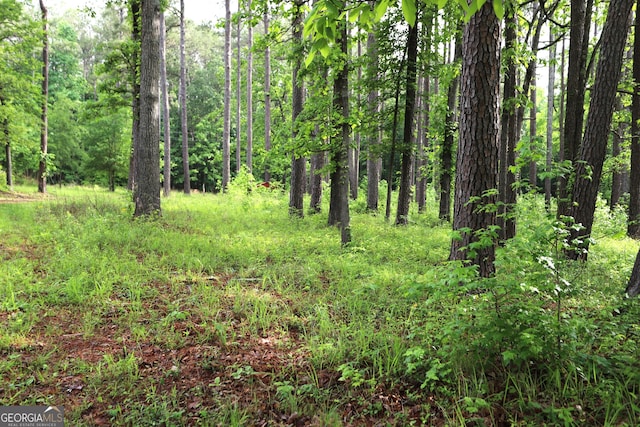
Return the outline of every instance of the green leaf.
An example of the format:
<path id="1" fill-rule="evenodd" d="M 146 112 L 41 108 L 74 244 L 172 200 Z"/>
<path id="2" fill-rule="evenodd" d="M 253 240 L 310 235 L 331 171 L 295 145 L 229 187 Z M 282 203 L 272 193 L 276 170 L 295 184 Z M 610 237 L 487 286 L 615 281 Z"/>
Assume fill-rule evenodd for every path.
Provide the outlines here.
<path id="1" fill-rule="evenodd" d="M 326 38 L 320 38 L 315 41 L 313 45 L 313 50 L 316 50 L 320 52 L 324 58 L 328 57 L 331 51 L 331 49 Z"/>
<path id="2" fill-rule="evenodd" d="M 313 48 L 309 53 L 305 60 L 305 67 L 307 67 L 307 69 L 312 62 L 313 62 L 316 52 L 315 48 L 314 50 Z"/>
<path id="3" fill-rule="evenodd" d="M 504 1 L 502 0 L 493 0 L 493 8 L 496 15 L 499 19 L 501 19 L 505 16 Z"/>
<path id="4" fill-rule="evenodd" d="M 415 0 L 402 0 L 402 9 L 405 20 L 409 23 L 409 25 L 413 27 L 416 21 L 416 14 L 417 12 Z"/>
<path id="5" fill-rule="evenodd" d="M 383 0 L 374 6 L 374 20 L 375 22 L 379 22 L 380 20 L 384 15 L 389 5 L 389 0 Z"/>
<path id="6" fill-rule="evenodd" d="M 443 9 L 445 6 L 447 2 L 447 0 L 437 0 L 437 5 L 438 9 Z"/>

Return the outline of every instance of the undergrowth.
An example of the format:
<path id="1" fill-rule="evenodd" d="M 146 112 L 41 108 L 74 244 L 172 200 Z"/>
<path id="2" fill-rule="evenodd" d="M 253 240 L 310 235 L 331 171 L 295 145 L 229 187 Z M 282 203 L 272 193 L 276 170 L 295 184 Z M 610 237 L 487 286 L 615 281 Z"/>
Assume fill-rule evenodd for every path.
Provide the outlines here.
<path id="1" fill-rule="evenodd" d="M 243 181 L 225 195 L 195 194 L 189 197 L 176 193 L 163 200 L 162 216 L 154 220 L 134 219 L 127 192 L 108 193 L 98 188 L 52 188 L 53 200 L 0 206 L 0 297 L 0 353 L 0 405 L 62 404 L 71 425 L 241 425 L 267 423 L 274 425 L 363 425 L 384 422 L 394 425 L 638 425 L 640 309 L 636 301 L 624 299 L 623 290 L 639 245 L 624 237 L 624 213 L 599 205 L 594 235 L 597 241 L 586 264 L 566 261 L 562 256 L 568 230 L 546 213 L 542 198 L 524 195 L 518 204 L 518 235 L 498 250 L 496 276 L 480 280 L 473 268 L 447 261 L 451 227 L 438 221 L 434 203 L 423 215 L 412 212 L 410 226 L 396 227 L 354 204 L 352 219 L 353 244 L 342 248 L 337 230 L 326 225 L 326 215 L 309 215 L 302 219 L 289 219 L 286 193 L 255 188 Z"/>

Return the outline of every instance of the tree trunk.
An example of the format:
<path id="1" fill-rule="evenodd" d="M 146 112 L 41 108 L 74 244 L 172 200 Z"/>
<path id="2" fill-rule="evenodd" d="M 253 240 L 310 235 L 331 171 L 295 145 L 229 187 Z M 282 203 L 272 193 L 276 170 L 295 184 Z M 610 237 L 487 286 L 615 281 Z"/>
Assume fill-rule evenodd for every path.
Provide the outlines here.
<path id="1" fill-rule="evenodd" d="M 407 42 L 406 94 L 405 99 L 405 109 L 404 120 L 403 141 L 401 150 L 402 156 L 400 189 L 399 187 L 397 213 L 395 221 L 396 225 L 407 225 L 411 198 L 411 173 L 414 150 L 414 139 L 413 135 L 414 127 L 414 115 L 416 96 L 416 88 L 418 33 L 417 19 L 416 24 L 409 27 Z"/>
<path id="2" fill-rule="evenodd" d="M 556 56 L 556 45 L 553 43 L 554 35 L 553 27 L 550 32 L 550 42 L 552 43 L 549 49 L 549 69 L 547 93 L 547 115 L 546 138 L 546 161 L 545 168 L 546 176 L 544 181 L 545 191 L 545 204 L 548 210 L 551 204 L 552 189 L 551 176 L 553 157 L 553 122 L 554 102 L 555 82 L 556 64 L 555 66 Z"/>
<path id="3" fill-rule="evenodd" d="M 180 0 L 180 92 L 181 125 L 182 141 L 182 155 L 184 187 L 184 193 L 188 195 L 190 194 L 190 177 L 189 158 L 188 135 L 187 105 L 186 96 L 186 75 L 185 52 L 185 31 L 184 0 Z"/>
<path id="4" fill-rule="evenodd" d="M 160 34 L 161 40 L 160 44 L 161 54 L 161 88 L 162 94 L 163 116 L 164 144 L 163 186 L 163 193 L 166 198 L 170 195 L 171 185 L 171 148 L 170 125 L 170 112 L 168 90 L 167 70 L 166 65 L 166 37 L 165 16 L 163 11 L 160 17 Z"/>
<path id="5" fill-rule="evenodd" d="M 464 31 L 462 55 L 460 114 L 460 136 L 458 149 L 454 206 L 454 218 L 453 229 L 459 234 L 459 238 L 453 239 L 449 259 L 469 261 L 478 266 L 478 271 L 481 277 L 490 277 L 494 272 L 495 247 L 492 229 L 496 222 L 496 215 L 493 209 L 482 209 L 495 203 L 496 199 L 492 192 L 497 186 L 499 101 L 500 85 L 500 51 L 501 33 L 500 22 L 495 13 L 491 3 L 486 3 L 471 18 Z M 490 242 L 479 241 L 480 237 L 488 237 Z"/>
<path id="6" fill-rule="evenodd" d="M 626 174 L 626 166 L 619 158 L 622 151 L 622 146 L 626 131 L 626 124 L 621 119 L 618 123 L 618 127 L 612 133 L 612 157 L 614 161 L 614 165 L 612 175 L 612 186 L 610 202 L 610 209 L 614 210 L 619 203 L 623 189 L 623 180 Z M 615 104 L 615 111 L 621 112 L 623 108 L 620 96 L 617 96 Z"/>
<path id="7" fill-rule="evenodd" d="M 588 36 L 590 21 L 589 17 L 591 12 L 587 6 L 587 2 L 592 3 L 592 0 L 571 0 L 571 16 L 569 56 L 567 76 L 565 117 L 564 124 L 564 145 L 561 160 L 575 162 L 578 155 L 582 133 L 584 110 L 584 100 L 586 77 L 586 52 L 588 48 L 588 42 L 585 46 L 585 41 Z M 570 215 L 570 202 L 572 195 L 572 189 L 570 183 L 571 174 L 563 174 L 559 179 L 559 190 L 557 218 L 561 218 Z"/>
<path id="8" fill-rule="evenodd" d="M 43 0 L 40 0 L 39 3 L 42 15 L 43 35 L 43 40 L 42 61 L 43 59 L 42 74 L 43 78 L 42 87 L 41 134 L 40 155 L 38 175 L 38 191 L 41 193 L 46 193 L 47 175 L 48 129 L 48 103 L 49 81 L 49 53 L 48 30 L 48 13 Z"/>
<path id="9" fill-rule="evenodd" d="M 530 100 L 531 106 L 530 110 L 529 133 L 530 137 L 529 144 L 529 151 L 532 156 L 529 162 L 529 188 L 533 191 L 537 189 L 537 170 L 536 153 L 538 149 L 537 145 L 537 93 L 535 71 L 534 73 L 530 90 Z"/>
<path id="10" fill-rule="evenodd" d="M 140 82 L 139 49 L 133 49 L 131 61 L 131 65 L 132 105 L 132 145 L 129 166 L 128 189 L 135 193 L 136 185 L 137 156 L 138 152 L 140 129 Z M 141 43 L 141 20 L 140 16 L 141 0 L 132 0 L 129 2 L 132 19 L 132 41 L 135 43 Z"/>
<path id="11" fill-rule="evenodd" d="M 225 84 L 224 91 L 223 133 L 223 155 L 222 178 L 222 190 L 226 192 L 230 181 L 230 136 L 231 120 L 230 116 L 231 102 L 231 15 L 230 0 L 225 0 L 225 30 L 224 53 Z"/>
<path id="12" fill-rule="evenodd" d="M 264 94 L 265 109 L 264 113 L 265 117 L 265 129 L 264 133 L 265 143 L 265 151 L 267 154 L 267 159 L 271 148 L 271 97 L 270 93 L 271 89 L 271 59 L 270 44 L 268 40 L 267 42 L 265 50 L 265 79 L 264 86 L 265 96 Z M 269 11 L 266 10 L 263 18 L 265 35 L 268 37 L 269 33 Z M 271 178 L 268 164 L 265 164 L 264 177 L 264 181 L 269 182 Z"/>
<path id="13" fill-rule="evenodd" d="M 418 85 L 419 91 L 416 121 L 417 133 L 417 150 L 415 171 L 416 175 L 416 201 L 419 213 L 424 213 L 426 209 L 427 166 L 428 166 L 426 150 L 428 146 L 427 130 L 430 126 L 429 121 L 430 79 L 428 75 L 419 78 Z"/>
<path id="14" fill-rule="evenodd" d="M 445 118 L 445 123 L 444 138 L 440 156 L 440 178 L 439 183 L 440 189 L 439 218 L 448 222 L 451 218 L 451 188 L 453 169 L 453 158 L 454 138 L 457 126 L 455 113 L 458 94 L 458 90 L 460 83 L 459 76 L 456 74 L 449 84 L 447 95 L 447 110 Z M 460 25 L 459 30 L 456 35 L 455 49 L 454 54 L 454 62 L 460 62 L 462 55 L 462 33 Z"/>
<path id="15" fill-rule="evenodd" d="M 378 212 L 379 194 L 379 184 L 381 171 L 379 167 L 381 138 L 382 138 L 381 131 L 378 118 L 380 114 L 379 92 L 377 88 L 372 87 L 369 92 L 368 97 L 368 106 L 372 124 L 369 130 L 367 140 L 367 210 L 374 212 Z M 374 32 L 369 32 L 367 40 L 367 54 L 369 61 L 367 68 L 367 73 L 369 82 L 374 85 L 377 80 L 378 72 L 378 59 L 376 38 Z"/>
<path id="16" fill-rule="evenodd" d="M 310 170 L 310 209 L 312 213 L 321 213 L 322 188 L 322 176 L 321 171 L 324 167 L 326 163 L 326 153 L 324 152 L 315 153 L 311 155 Z"/>
<path id="17" fill-rule="evenodd" d="M 635 14 L 635 27 L 633 45 L 633 91 L 631 111 L 631 151 L 629 212 L 628 213 L 627 236 L 640 240 L 640 30 L 640 0 L 639 1 Z"/>
<path id="18" fill-rule="evenodd" d="M 630 279 L 626 288 L 626 292 L 629 297 L 637 296 L 640 292 L 640 252 L 639 250 L 635 261 Z"/>
<path id="19" fill-rule="evenodd" d="M 300 217 L 304 217 L 304 197 L 306 177 L 306 160 L 304 156 L 299 153 L 293 152 L 292 159 L 289 212 L 291 216 Z M 292 91 L 292 137 L 295 141 L 298 133 L 298 118 L 302 111 L 304 98 L 304 89 L 302 79 L 299 74 L 302 67 L 302 59 L 300 55 L 297 55 L 294 61 L 292 82 L 293 86 Z M 294 7 L 293 28 L 294 43 L 298 46 L 302 46 L 303 14 L 303 3 L 297 0 Z"/>
<path id="20" fill-rule="evenodd" d="M 612 0 L 602 34 L 602 44 L 594 82 L 579 163 L 575 166 L 575 182 L 570 213 L 577 224 L 582 224 L 583 230 L 571 229 L 571 238 L 578 248 L 566 250 L 567 256 L 573 259 L 586 260 L 589 246 L 589 237 L 591 233 L 599 184 L 606 152 L 618 82 L 621 74 L 621 64 L 629 26 L 628 19 L 634 0 Z"/>
<path id="21" fill-rule="evenodd" d="M 253 84 L 253 57 L 252 53 L 253 41 L 253 26 L 251 22 L 252 18 L 251 9 L 252 0 L 247 0 L 247 14 L 248 30 L 247 47 L 248 51 L 247 58 L 247 133 L 246 156 L 246 165 L 249 173 L 252 173 L 253 147 L 253 102 L 252 98 Z"/>
<path id="22" fill-rule="evenodd" d="M 160 197 L 159 154 L 159 97 L 160 59 L 159 39 L 160 15 L 160 0 L 145 0 L 142 4 L 141 24 L 142 22 L 141 41 L 140 74 L 140 129 L 138 157 L 136 167 L 135 211 L 134 216 L 144 216 L 161 213 Z"/>
<path id="23" fill-rule="evenodd" d="M 515 236 L 516 229 L 515 224 L 514 211 L 516 200 L 516 194 L 513 186 L 515 182 L 515 174 L 511 167 L 515 165 L 515 147 L 517 143 L 517 107 L 516 103 L 517 71 L 515 52 L 517 41 L 517 18 L 515 10 L 511 8 L 507 13 L 505 32 L 505 60 L 507 64 L 504 81 L 500 136 L 499 157 L 499 200 L 497 224 L 499 228 L 500 241 L 505 241 Z"/>
<path id="24" fill-rule="evenodd" d="M 238 2 L 238 16 L 236 28 L 236 35 L 237 39 L 236 44 L 236 102 L 236 151 L 235 155 L 236 165 L 236 172 L 239 172 L 242 164 L 241 155 L 242 150 L 241 129 L 242 124 L 241 115 L 241 103 L 242 105 L 241 94 L 242 89 L 241 86 L 241 66 L 242 62 L 241 47 L 241 5 L 239 0 Z"/>
<path id="25" fill-rule="evenodd" d="M 350 190 L 350 195 L 351 199 L 356 200 L 358 196 L 359 178 L 359 158 L 361 142 L 361 134 L 359 130 L 355 137 L 355 145 L 349 147 L 349 168 Z M 361 87 L 362 73 L 362 67 L 359 63 L 357 74 L 357 87 Z M 362 47 L 359 35 L 357 38 L 357 56 L 359 60 L 362 56 Z M 360 92 L 358 89 L 357 94 L 357 108 L 361 109 L 361 99 Z"/>
<path id="26" fill-rule="evenodd" d="M 340 48 L 341 53 L 340 64 L 334 79 L 333 105 L 338 121 L 335 125 L 337 129 L 336 133 L 338 141 L 332 141 L 331 148 L 331 154 L 332 170 L 330 178 L 331 182 L 330 206 L 329 211 L 329 225 L 340 225 L 342 246 L 351 242 L 349 203 L 349 185 L 347 152 L 350 144 L 349 103 L 349 92 L 348 79 L 349 75 L 348 62 L 348 35 L 346 17 L 338 24 L 340 28 L 336 43 Z M 343 11 L 346 4 L 344 0 L 339 4 Z"/>
<path id="27" fill-rule="evenodd" d="M 3 133 L 5 141 L 5 169 L 7 186 L 10 191 L 13 191 L 13 176 L 11 143 L 10 134 L 9 121 L 6 116 L 3 120 Z M 0 96 L 0 104 L 6 105 L 4 99 Z"/>

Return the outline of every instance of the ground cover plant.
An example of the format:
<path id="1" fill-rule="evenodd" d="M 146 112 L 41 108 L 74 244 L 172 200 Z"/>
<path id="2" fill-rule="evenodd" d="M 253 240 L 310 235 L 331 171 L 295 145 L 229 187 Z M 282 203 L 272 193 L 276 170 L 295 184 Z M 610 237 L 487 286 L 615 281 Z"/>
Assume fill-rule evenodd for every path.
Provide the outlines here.
<path id="1" fill-rule="evenodd" d="M 3 194 L 0 213 L 0 405 L 54 404 L 63 406 L 69 426 L 226 425 L 506 425 L 630 425 L 640 425 L 639 302 L 624 298 L 623 292 L 639 244 L 624 237 L 625 217 L 623 211 L 610 212 L 604 204 L 598 208 L 594 245 L 587 264 L 566 261 L 562 255 L 569 230 L 546 214 L 542 198 L 524 195 L 518 205 L 518 236 L 498 250 L 496 277 L 479 280 L 473 269 L 447 261 L 451 225 L 439 221 L 433 204 L 424 214 L 411 213 L 409 226 L 397 227 L 366 211 L 364 200 L 352 201 L 352 244 L 341 248 L 338 230 L 326 226 L 326 215 L 309 215 L 302 219 L 289 219 L 287 195 L 277 191 L 248 191 L 239 184 L 225 194 L 174 194 L 164 200 L 162 218 L 133 220 L 129 193 L 82 187 L 51 188 L 48 198 L 30 197 L 36 189 L 21 187 L 20 203 L 10 194 Z"/>

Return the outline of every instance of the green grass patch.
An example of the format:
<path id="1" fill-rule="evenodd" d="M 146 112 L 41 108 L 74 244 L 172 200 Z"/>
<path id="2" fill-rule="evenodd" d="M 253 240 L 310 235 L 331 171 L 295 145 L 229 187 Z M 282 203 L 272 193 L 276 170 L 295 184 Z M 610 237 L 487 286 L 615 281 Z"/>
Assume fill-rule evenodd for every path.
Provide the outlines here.
<path id="1" fill-rule="evenodd" d="M 287 195 L 277 191 L 246 191 L 237 188 L 225 195 L 175 193 L 163 200 L 162 218 L 134 220 L 128 192 L 110 193 L 100 188 L 52 187 L 50 196 L 27 202 L 0 204 L 0 376 L 0 405 L 63 404 L 71 425 L 294 425 L 444 424 L 454 425 L 637 425 L 640 421 L 637 395 L 640 390 L 638 304 L 622 296 L 639 244 L 624 237 L 625 214 L 599 205 L 594 244 L 588 263 L 571 263 L 561 257 L 563 231 L 545 211 L 542 198 L 523 196 L 518 209 L 518 236 L 498 251 L 496 278 L 480 280 L 471 269 L 448 261 L 451 227 L 438 221 L 434 202 L 424 214 L 411 213 L 409 227 L 397 227 L 362 209 L 363 200 L 352 202 L 353 244 L 341 248 L 338 229 L 326 226 L 326 214 L 289 219 Z"/>

